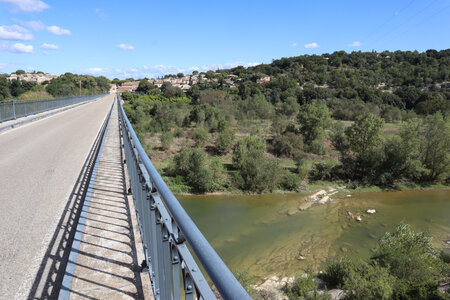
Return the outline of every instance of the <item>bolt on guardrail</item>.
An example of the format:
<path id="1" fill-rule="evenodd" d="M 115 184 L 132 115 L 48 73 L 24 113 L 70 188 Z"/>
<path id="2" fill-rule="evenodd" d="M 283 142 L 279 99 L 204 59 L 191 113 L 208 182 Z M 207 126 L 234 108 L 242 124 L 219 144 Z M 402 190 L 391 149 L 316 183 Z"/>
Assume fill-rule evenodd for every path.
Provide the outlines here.
<path id="1" fill-rule="evenodd" d="M 66 106 L 75 104 L 95 99 L 102 96 L 107 94 L 103 94 L 101 95 L 93 95 L 85 96 L 69 97 L 49 99 L 23 100 L 14 100 L 0 101 L 0 122 L 11 120 L 14 120 L 18 118 L 47 111 L 50 110 L 60 108 Z"/>
<path id="2" fill-rule="evenodd" d="M 150 160 L 137 137 L 135 132 L 125 113 L 119 98 L 117 97 L 120 118 L 119 122 L 132 194 L 136 209 L 138 224 L 143 243 L 146 262 L 151 280 L 154 293 L 156 299 L 181 299 L 180 290 L 184 290 L 184 299 L 216 299 L 215 295 L 204 277 L 186 244 L 187 242 L 223 298 L 240 300 L 251 299 L 245 290 L 208 242 L 162 179 Z"/>

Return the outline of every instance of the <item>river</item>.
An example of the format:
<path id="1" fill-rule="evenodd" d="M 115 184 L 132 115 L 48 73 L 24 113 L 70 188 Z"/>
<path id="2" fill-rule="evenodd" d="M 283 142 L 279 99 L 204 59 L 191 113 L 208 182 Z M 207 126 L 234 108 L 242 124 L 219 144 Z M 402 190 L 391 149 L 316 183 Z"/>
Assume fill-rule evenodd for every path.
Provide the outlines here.
<path id="1" fill-rule="evenodd" d="M 261 279 L 270 275 L 292 276 L 309 268 L 319 271 L 326 260 L 336 257 L 346 256 L 356 259 L 368 259 L 377 245 L 377 241 L 385 231 L 391 231 L 402 221 L 410 223 L 415 231 L 424 231 L 433 237 L 434 244 L 439 248 L 449 247 L 450 233 L 450 190 L 431 190 L 424 191 L 374 192 L 359 193 L 353 194 L 351 198 L 335 199 L 332 203 L 316 206 L 304 211 L 292 214 L 305 196 L 300 194 L 183 196 L 177 197 L 188 213 L 225 262 L 232 270 L 248 272 L 252 277 Z M 350 211 L 354 217 L 360 215 L 362 219 L 361 223 L 348 215 Z M 375 209 L 376 213 L 372 215 L 366 213 L 366 209 Z"/>

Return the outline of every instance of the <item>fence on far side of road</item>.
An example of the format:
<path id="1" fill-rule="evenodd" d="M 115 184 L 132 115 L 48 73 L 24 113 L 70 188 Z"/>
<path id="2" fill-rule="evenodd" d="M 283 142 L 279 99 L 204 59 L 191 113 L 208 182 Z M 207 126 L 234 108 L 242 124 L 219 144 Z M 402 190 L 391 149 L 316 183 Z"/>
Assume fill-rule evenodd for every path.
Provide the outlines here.
<path id="1" fill-rule="evenodd" d="M 0 122 L 2 122 L 10 120 L 14 120 L 18 118 L 51 110 L 87 101 L 93 100 L 106 94 L 102 95 L 96 95 L 82 96 L 47 99 L 23 100 L 14 100 L 0 101 Z"/>

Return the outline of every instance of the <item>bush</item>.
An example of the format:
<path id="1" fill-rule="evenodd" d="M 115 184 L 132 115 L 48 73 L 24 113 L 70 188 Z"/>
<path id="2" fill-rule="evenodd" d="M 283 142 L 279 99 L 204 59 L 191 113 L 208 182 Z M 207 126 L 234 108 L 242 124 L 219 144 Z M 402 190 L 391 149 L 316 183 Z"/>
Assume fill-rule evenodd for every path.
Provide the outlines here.
<path id="1" fill-rule="evenodd" d="M 292 191 L 298 191 L 298 189 L 301 183 L 302 178 L 297 174 L 294 174 L 289 171 L 286 171 L 281 180 L 280 185 L 282 189 Z"/>
<path id="2" fill-rule="evenodd" d="M 320 163 L 315 163 L 310 171 L 310 178 L 313 180 L 329 180 L 333 179 L 333 170 L 334 164 L 330 162 L 318 162 Z"/>
<path id="3" fill-rule="evenodd" d="M 215 146 L 218 152 L 222 154 L 224 154 L 230 151 L 233 145 L 234 139 L 234 133 L 232 130 L 226 129 L 222 131 L 218 134 L 218 135 L 215 142 Z"/>
<path id="4" fill-rule="evenodd" d="M 262 157 L 248 156 L 242 163 L 241 167 L 239 169 L 239 173 L 235 175 L 234 181 L 241 189 L 253 192 L 261 193 L 267 190 L 272 191 L 277 188 L 281 176 L 280 175 L 282 171 L 276 159 L 269 159 Z"/>
<path id="5" fill-rule="evenodd" d="M 180 175 L 184 177 L 184 181 L 191 187 L 194 192 L 200 192 L 200 193 L 212 191 L 214 187 L 214 182 L 213 175 L 211 171 L 207 166 L 206 156 L 204 152 L 198 149 L 194 148 L 189 149 L 185 147 L 180 153 L 175 156 L 173 160 L 173 164 L 170 168 L 169 172 L 174 176 Z"/>
<path id="6" fill-rule="evenodd" d="M 332 261 L 327 263 L 326 268 L 324 274 L 320 277 L 326 282 L 328 287 L 337 287 L 339 288 L 343 286 L 349 275 L 355 268 L 354 264 L 351 260 L 346 258 L 341 258 L 343 259 Z"/>
<path id="7" fill-rule="evenodd" d="M 205 128 L 201 127 L 199 127 L 193 131 L 192 136 L 192 137 L 195 142 L 195 146 L 198 147 L 202 147 L 206 141 L 208 141 L 209 134 L 208 133 Z"/>
<path id="8" fill-rule="evenodd" d="M 283 288 L 283 290 L 289 299 L 294 299 L 315 300 L 322 300 L 331 299 L 331 296 L 326 292 L 319 294 L 315 279 L 312 273 L 307 273 L 306 276 L 296 277 L 294 282 L 291 287 L 288 283 Z"/>
<path id="9" fill-rule="evenodd" d="M 306 147 L 306 150 L 311 153 L 313 153 L 319 155 L 323 155 L 326 153 L 326 149 L 325 146 L 321 140 L 315 140 L 311 142 L 311 144 Z"/>
<path id="10" fill-rule="evenodd" d="M 163 150 L 168 150 L 172 144 L 173 142 L 173 135 L 169 132 L 165 132 L 161 134 L 160 137 L 161 146 Z"/>
<path id="11" fill-rule="evenodd" d="M 281 135 L 276 137 L 274 141 L 274 152 L 279 156 L 281 156 L 292 157 L 295 153 L 303 148 L 303 140 L 301 136 L 293 132 L 285 132 L 285 133 Z"/>
<path id="12" fill-rule="evenodd" d="M 266 150 L 266 144 L 265 140 L 258 136 L 253 135 L 247 136 L 240 139 L 234 148 L 233 158 L 232 156 L 233 166 L 237 169 L 241 169 L 247 159 L 251 157 L 254 158 L 258 158 L 262 157 Z"/>
<path id="13" fill-rule="evenodd" d="M 347 291 L 345 299 L 371 299 L 375 300 L 382 299 L 391 299 L 393 292 L 392 284 L 396 280 L 389 274 L 389 270 L 376 264 L 373 265 L 365 263 L 361 263 L 354 268 L 350 268 L 349 273 L 345 276 L 343 288 Z"/>
<path id="14" fill-rule="evenodd" d="M 176 128 L 174 134 L 174 136 L 178 138 L 183 137 L 185 133 L 183 129 L 181 128 Z"/>

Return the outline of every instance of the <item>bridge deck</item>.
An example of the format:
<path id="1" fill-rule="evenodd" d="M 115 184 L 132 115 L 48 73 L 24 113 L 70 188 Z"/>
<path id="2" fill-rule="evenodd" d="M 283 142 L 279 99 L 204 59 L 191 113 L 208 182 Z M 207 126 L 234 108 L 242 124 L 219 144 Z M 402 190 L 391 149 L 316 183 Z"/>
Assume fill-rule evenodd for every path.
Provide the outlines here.
<path id="1" fill-rule="evenodd" d="M 113 110 L 104 142 L 100 154 L 100 159 L 96 162 L 94 172 L 78 225 L 59 298 L 64 299 L 77 299 L 81 298 L 96 299 L 143 299 L 145 293 L 145 298 L 153 298 L 147 294 L 152 291 L 148 286 L 143 288 L 140 270 L 135 244 L 135 238 L 139 240 L 139 236 L 134 234 L 132 216 L 134 209 L 132 201 L 129 202 L 126 193 L 126 185 L 119 131 L 117 104 Z"/>

